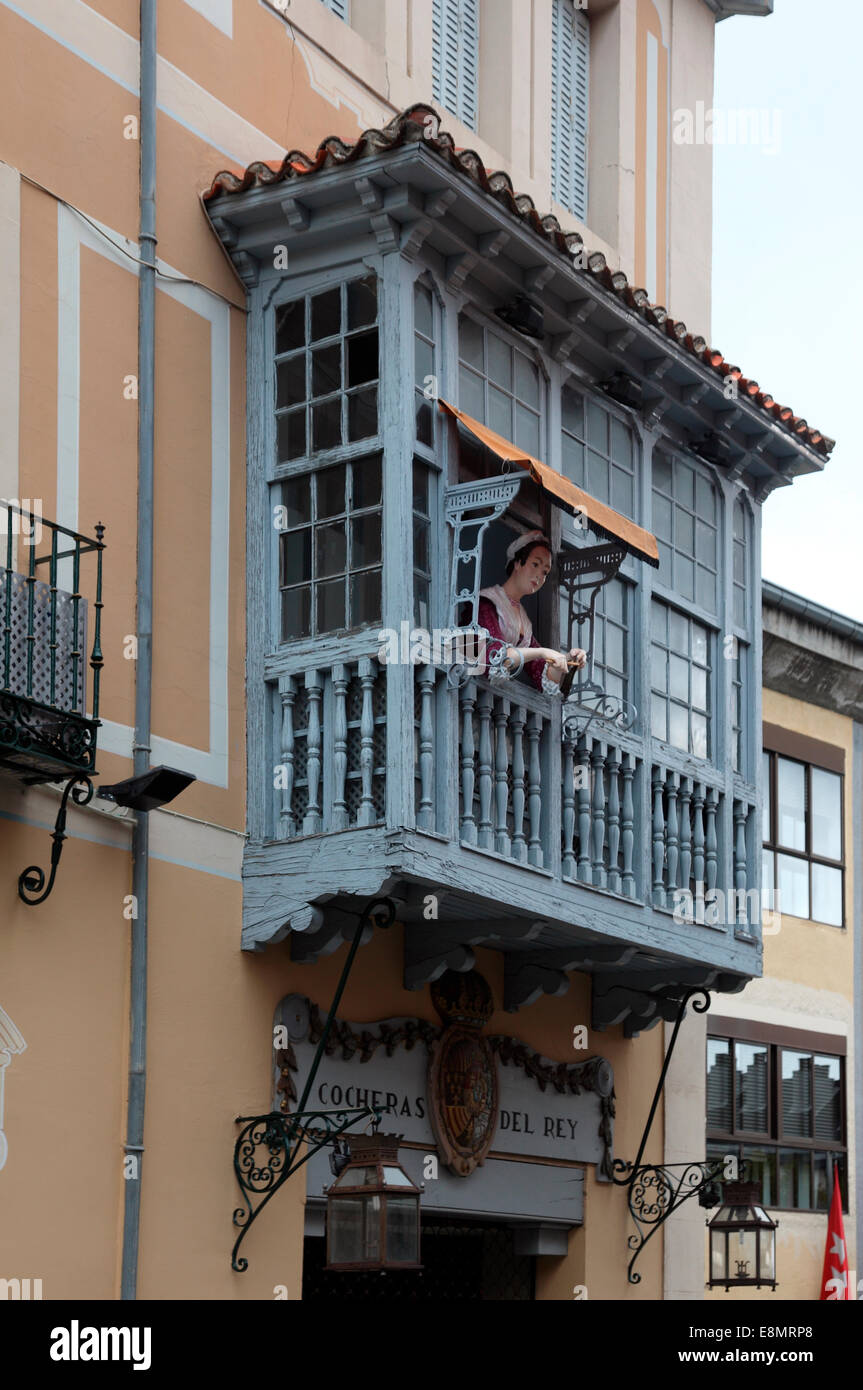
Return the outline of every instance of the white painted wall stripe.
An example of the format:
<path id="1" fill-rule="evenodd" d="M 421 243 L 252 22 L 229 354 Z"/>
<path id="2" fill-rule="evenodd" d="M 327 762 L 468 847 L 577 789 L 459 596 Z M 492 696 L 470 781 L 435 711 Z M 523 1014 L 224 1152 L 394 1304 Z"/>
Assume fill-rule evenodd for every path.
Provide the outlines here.
<path id="1" fill-rule="evenodd" d="M 0 4 L 28 22 L 108 78 L 137 96 L 139 75 L 138 40 L 103 17 L 80 0 L 0 0 Z M 160 56 L 157 73 L 158 108 L 172 119 L 234 162 L 243 166 L 257 159 L 282 159 L 284 148 L 243 118 L 173 65 Z"/>
<path id="2" fill-rule="evenodd" d="M 164 762 L 192 773 L 200 780 L 223 788 L 228 786 L 228 596 L 230 495 L 230 307 L 200 286 L 158 280 L 156 287 L 208 321 L 210 328 L 211 356 L 211 445 L 209 725 L 207 750 L 152 736 L 152 762 Z M 58 391 L 57 520 L 74 530 L 79 530 L 80 296 L 80 250 L 83 245 L 137 276 L 137 265 L 123 251 L 139 257 L 138 245 L 98 222 L 102 235 L 63 203 L 58 205 Z M 98 741 L 104 750 L 131 758 L 133 729 L 104 719 Z M 157 267 L 168 275 L 179 273 L 160 259 Z M 110 529 L 105 538 L 110 545 Z"/>
<path id="3" fill-rule="evenodd" d="M 186 3 L 229 37 L 233 37 L 232 26 L 232 0 L 185 0 Z"/>
<path id="4" fill-rule="evenodd" d="M 655 302 L 657 290 L 657 208 L 658 186 L 658 43 L 654 34 L 647 32 L 646 94 L 645 191 L 645 288 L 651 300 Z"/>

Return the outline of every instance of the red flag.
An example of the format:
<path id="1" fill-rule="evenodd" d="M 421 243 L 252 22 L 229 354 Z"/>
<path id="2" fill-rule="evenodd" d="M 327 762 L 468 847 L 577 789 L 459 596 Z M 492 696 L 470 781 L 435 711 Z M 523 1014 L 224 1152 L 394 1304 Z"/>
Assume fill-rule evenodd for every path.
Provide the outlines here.
<path id="1" fill-rule="evenodd" d="M 833 1193 L 829 1217 L 820 1297 L 820 1301 L 849 1300 L 849 1269 L 842 1214 L 842 1207 L 839 1181 L 838 1164 L 834 1163 Z"/>

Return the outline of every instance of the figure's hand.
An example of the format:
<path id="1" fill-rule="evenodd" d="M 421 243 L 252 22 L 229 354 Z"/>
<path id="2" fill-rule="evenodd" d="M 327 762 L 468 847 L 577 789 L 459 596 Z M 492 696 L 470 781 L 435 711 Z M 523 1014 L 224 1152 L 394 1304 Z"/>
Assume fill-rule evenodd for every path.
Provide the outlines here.
<path id="1" fill-rule="evenodd" d="M 568 664 L 579 670 L 585 667 L 587 660 L 587 654 L 583 649 L 577 648 L 572 648 L 568 654 Z"/>
<path id="2" fill-rule="evenodd" d="M 568 657 L 560 652 L 549 649 L 545 653 L 545 658 L 549 666 L 554 670 L 562 674 L 566 672 L 568 668 Z"/>

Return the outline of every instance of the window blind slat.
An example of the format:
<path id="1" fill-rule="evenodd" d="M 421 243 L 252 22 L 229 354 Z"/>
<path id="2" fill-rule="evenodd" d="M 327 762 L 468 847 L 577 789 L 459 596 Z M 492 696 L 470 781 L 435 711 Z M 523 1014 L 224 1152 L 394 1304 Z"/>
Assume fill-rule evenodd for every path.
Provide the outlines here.
<path id="1" fill-rule="evenodd" d="M 433 0 L 432 60 L 433 64 L 433 97 L 447 110 L 472 129 L 477 129 L 478 108 L 479 0 Z"/>
<path id="2" fill-rule="evenodd" d="M 584 11 L 575 9 L 572 0 L 553 0 L 552 23 L 552 192 L 555 199 L 584 221 L 587 213 L 588 101 L 589 83 L 589 23 Z"/>

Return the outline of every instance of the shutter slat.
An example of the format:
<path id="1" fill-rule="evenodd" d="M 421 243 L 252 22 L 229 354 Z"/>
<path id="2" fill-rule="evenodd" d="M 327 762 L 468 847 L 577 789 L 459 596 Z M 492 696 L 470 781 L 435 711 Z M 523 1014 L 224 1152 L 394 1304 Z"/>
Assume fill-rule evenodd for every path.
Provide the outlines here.
<path id="1" fill-rule="evenodd" d="M 588 104 L 589 86 L 589 22 L 583 10 L 576 10 L 571 0 L 553 0 L 552 23 L 552 121 L 551 140 L 553 197 L 582 221 L 586 220 L 587 205 Z"/>
<path id="2" fill-rule="evenodd" d="M 479 0 L 433 0 L 433 93 L 435 100 L 472 129 L 477 128 L 479 32 Z"/>

